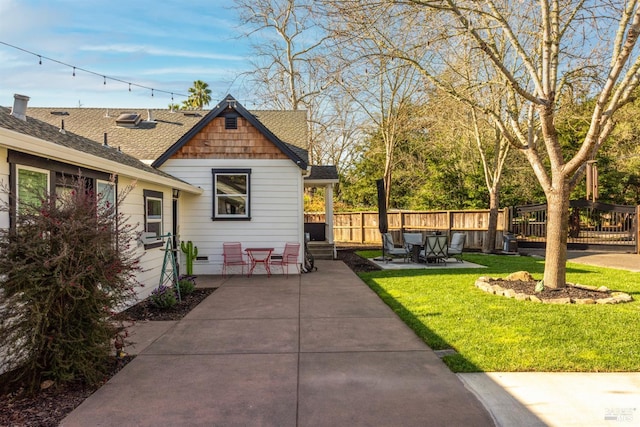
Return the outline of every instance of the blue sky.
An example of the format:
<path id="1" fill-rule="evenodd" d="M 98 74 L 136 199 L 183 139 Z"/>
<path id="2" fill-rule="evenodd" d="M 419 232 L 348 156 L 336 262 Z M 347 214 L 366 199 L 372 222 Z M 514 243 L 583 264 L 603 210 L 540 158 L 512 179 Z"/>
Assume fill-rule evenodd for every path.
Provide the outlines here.
<path id="1" fill-rule="evenodd" d="M 164 91 L 185 94 L 195 79 L 207 82 L 212 90 L 212 103 L 230 93 L 248 108 L 252 108 L 254 100 L 247 98 L 242 73 L 250 69 L 248 40 L 242 36 L 237 12 L 232 8 L 233 2 L 228 0 L 135 0 L 0 0 L 0 41 L 55 60 L 111 77 Z M 0 105 L 9 106 L 13 104 L 13 93 L 30 96 L 30 106 L 69 107 L 114 107 L 167 108 L 172 95 L 155 91 L 152 98 L 151 91 L 133 86 L 130 93 L 128 85 L 103 78 L 77 70 L 74 78 L 72 68 L 42 59 L 42 66 L 37 56 L 0 44 Z M 180 104 L 185 98 L 174 94 L 174 102 Z"/>

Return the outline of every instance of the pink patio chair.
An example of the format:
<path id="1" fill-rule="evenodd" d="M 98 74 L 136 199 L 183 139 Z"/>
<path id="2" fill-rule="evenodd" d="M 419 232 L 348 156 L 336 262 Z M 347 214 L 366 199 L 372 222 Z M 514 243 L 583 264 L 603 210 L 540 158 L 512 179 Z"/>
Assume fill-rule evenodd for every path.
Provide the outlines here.
<path id="1" fill-rule="evenodd" d="M 242 252 L 241 242 L 224 242 L 223 245 L 223 267 L 222 274 L 224 278 L 227 274 L 227 267 L 232 266 L 236 266 L 240 265 L 242 269 L 242 274 L 244 274 L 244 265 L 248 266 L 248 262 L 246 261 Z"/>
<path id="2" fill-rule="evenodd" d="M 285 265 L 286 267 L 286 275 L 288 278 L 289 265 L 296 265 L 297 273 L 300 274 L 300 266 L 298 260 L 300 245 L 299 243 L 286 243 L 284 251 L 281 256 L 281 258 L 274 258 L 280 256 L 279 254 L 272 256 L 270 264 L 272 265 L 279 265 L 282 269 L 284 275 L 285 273 Z"/>

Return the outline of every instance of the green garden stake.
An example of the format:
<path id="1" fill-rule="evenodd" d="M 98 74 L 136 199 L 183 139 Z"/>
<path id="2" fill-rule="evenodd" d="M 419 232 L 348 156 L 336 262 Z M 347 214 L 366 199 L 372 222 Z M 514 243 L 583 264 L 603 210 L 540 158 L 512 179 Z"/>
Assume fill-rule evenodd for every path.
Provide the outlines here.
<path id="1" fill-rule="evenodd" d="M 181 244 L 181 249 L 186 255 L 186 263 L 187 275 L 193 275 L 193 260 L 197 257 L 198 253 L 197 246 L 193 245 L 192 241 L 184 242 L 184 240 Z"/>

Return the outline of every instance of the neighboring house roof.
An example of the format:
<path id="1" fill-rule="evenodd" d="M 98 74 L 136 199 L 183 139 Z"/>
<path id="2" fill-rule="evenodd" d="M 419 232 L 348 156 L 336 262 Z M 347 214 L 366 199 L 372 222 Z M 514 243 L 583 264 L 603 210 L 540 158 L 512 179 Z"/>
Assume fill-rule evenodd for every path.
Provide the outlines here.
<path id="1" fill-rule="evenodd" d="M 120 151 L 114 147 L 98 144 L 94 141 L 67 131 L 63 132 L 57 127 L 36 119 L 28 115 L 26 122 L 11 115 L 9 108 L 0 107 L 0 128 L 6 129 L 64 147 L 124 166 L 136 169 L 142 173 L 151 174 L 172 181 L 176 184 L 180 184 L 180 188 L 192 187 L 191 185 L 180 179 L 149 166 L 137 159 Z M 73 164 L 73 159 L 63 159 L 67 162 Z M 17 151 L 21 147 L 11 147 Z"/>
<path id="2" fill-rule="evenodd" d="M 231 95 L 227 95 L 224 100 L 217 104 L 207 115 L 170 147 L 151 164 L 155 167 L 160 166 L 208 125 L 211 121 L 220 116 L 229 114 L 235 112 L 245 119 L 302 169 L 306 170 L 308 161 L 306 156 L 307 151 L 288 143 L 286 143 L 276 136 L 273 131 L 266 127 L 256 116 L 247 110 L 236 100 Z M 287 123 L 283 121 L 279 123 L 281 129 L 286 128 Z M 276 116 L 272 110 L 271 114 L 265 115 L 261 118 Z M 303 121 L 306 126 L 306 113 Z"/>
<path id="3" fill-rule="evenodd" d="M 149 110 L 140 108 L 65 108 L 29 107 L 26 114 L 60 128 L 63 119 L 65 129 L 102 144 L 106 132 L 109 145 L 122 148 L 121 150 L 143 161 L 152 162 L 158 159 L 188 132 L 204 120 L 211 111 L 188 111 L 150 110 L 152 121 L 149 121 Z M 282 146 L 284 152 L 288 153 L 308 164 L 307 144 L 308 136 L 306 110 L 292 111 L 262 110 L 246 111 L 236 100 L 236 105 L 247 115 L 254 126 L 266 129 Z M 139 115 L 141 120 L 135 126 L 129 127 L 118 126 L 115 121 L 122 113 L 133 113 Z M 226 100 L 217 105 L 214 109 L 227 104 Z"/>

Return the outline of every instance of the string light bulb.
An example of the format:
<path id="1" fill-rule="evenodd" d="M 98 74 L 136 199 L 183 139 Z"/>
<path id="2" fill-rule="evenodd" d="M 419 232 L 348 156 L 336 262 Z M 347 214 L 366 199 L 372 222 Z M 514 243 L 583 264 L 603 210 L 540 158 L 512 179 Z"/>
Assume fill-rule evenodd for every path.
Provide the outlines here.
<path id="1" fill-rule="evenodd" d="M 42 65 L 43 58 L 51 62 L 72 68 L 72 76 L 76 77 L 76 71 L 80 71 L 99 77 L 103 77 L 103 85 L 106 85 L 107 78 L 113 81 L 124 83 L 129 85 L 129 89 L 131 92 L 131 85 L 144 89 L 148 89 L 152 92 L 151 96 L 154 97 L 156 91 L 165 94 L 170 94 L 173 102 L 174 98 L 174 95 L 186 98 L 190 96 L 185 94 L 166 91 L 164 90 L 156 89 L 140 84 L 127 82 L 123 80 L 114 77 L 110 77 L 81 67 L 76 66 L 42 55 L 2 41 L 0 41 L 0 45 L 6 46 L 23 52 L 38 57 L 38 65 Z"/>

